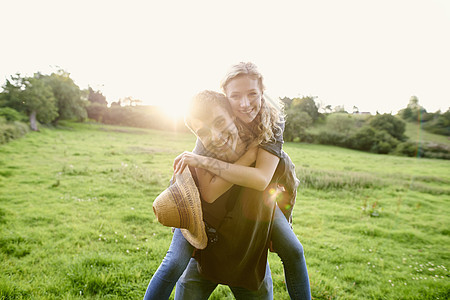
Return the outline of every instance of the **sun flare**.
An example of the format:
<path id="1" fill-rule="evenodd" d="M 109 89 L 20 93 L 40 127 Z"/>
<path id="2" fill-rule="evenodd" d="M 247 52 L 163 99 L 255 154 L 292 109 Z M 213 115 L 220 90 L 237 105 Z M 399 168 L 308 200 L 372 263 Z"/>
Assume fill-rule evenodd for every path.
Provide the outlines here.
<path id="1" fill-rule="evenodd" d="M 165 104 L 161 106 L 162 110 L 166 117 L 174 121 L 181 120 L 183 120 L 185 114 L 186 108 L 186 106 L 179 103 L 165 103 Z"/>

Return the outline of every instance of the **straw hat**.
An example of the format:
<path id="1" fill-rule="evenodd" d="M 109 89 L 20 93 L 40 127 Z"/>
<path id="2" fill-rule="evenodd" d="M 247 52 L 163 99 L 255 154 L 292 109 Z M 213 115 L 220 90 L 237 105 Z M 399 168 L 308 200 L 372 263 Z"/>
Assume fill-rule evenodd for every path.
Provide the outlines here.
<path id="1" fill-rule="evenodd" d="M 199 192 L 189 169 L 187 166 L 182 173 L 175 176 L 175 181 L 154 200 L 153 205 L 154 212 L 159 222 L 164 226 L 180 228 L 182 233 L 188 242 L 197 249 L 204 249 L 207 244 L 207 237 L 204 224 Z"/>

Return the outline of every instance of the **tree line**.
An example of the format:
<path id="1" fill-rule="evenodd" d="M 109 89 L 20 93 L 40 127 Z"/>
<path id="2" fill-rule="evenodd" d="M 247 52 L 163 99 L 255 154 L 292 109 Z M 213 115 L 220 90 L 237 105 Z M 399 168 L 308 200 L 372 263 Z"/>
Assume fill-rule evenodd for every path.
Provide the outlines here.
<path id="1" fill-rule="evenodd" d="M 434 158 L 450 159 L 450 147 L 439 143 L 409 141 L 405 134 L 406 122 L 418 123 L 424 130 L 441 135 L 450 136 L 450 109 L 443 113 L 439 111 L 430 114 L 419 103 L 417 97 L 412 96 L 406 108 L 399 111 L 397 115 L 387 114 L 379 114 L 373 115 L 360 113 L 356 106 L 352 114 L 348 113 L 341 107 L 337 107 L 332 111 L 330 105 L 324 106 L 323 113 L 319 112 L 319 106 L 314 97 L 303 97 L 291 98 L 285 97 L 280 99 L 284 104 L 286 123 L 284 136 L 286 141 L 294 141 L 333 145 L 375 153 Z"/>
<path id="2" fill-rule="evenodd" d="M 31 76 L 14 75 L 7 79 L 0 94 L 0 144 L 23 135 L 29 130 L 38 130 L 38 124 L 46 124 L 57 125 L 60 120 L 94 121 L 107 124 L 166 130 L 186 130 L 182 119 L 170 120 L 157 106 L 143 106 L 140 100 L 128 97 L 115 101 L 108 107 L 106 98 L 102 93 L 91 88 L 82 91 L 64 70 L 59 70 L 49 75 L 38 73 Z M 333 145 L 375 153 L 450 159 L 450 150 L 446 145 L 435 143 L 423 143 L 419 144 L 407 140 L 405 133 L 406 122 L 415 122 L 420 124 L 422 128 L 432 133 L 450 136 L 450 109 L 443 113 L 439 112 L 429 113 L 420 105 L 417 97 L 411 97 L 407 107 L 399 111 L 397 115 L 387 114 L 361 114 L 355 105 L 351 114 L 339 106 L 332 109 L 330 105 L 320 107 L 314 96 L 292 98 L 279 98 L 283 105 L 286 123 L 284 135 L 285 141 L 316 143 Z M 29 127 L 23 123 L 28 121 Z"/>
<path id="3" fill-rule="evenodd" d="M 166 119 L 160 107 L 150 106 L 142 106 L 142 101 L 129 97 L 124 98 L 112 103 L 109 108 L 106 98 L 102 93 L 91 88 L 83 90 L 76 85 L 68 72 L 61 69 L 48 75 L 37 72 L 32 76 L 24 76 L 17 74 L 10 76 L 2 87 L 0 95 L 0 145 L 25 134 L 30 130 L 39 131 L 39 124 L 57 126 L 60 120 L 75 120 L 81 122 L 92 120 L 107 124 L 167 130 L 185 130 L 181 120 L 174 121 Z"/>
<path id="4" fill-rule="evenodd" d="M 38 130 L 38 122 L 47 124 L 53 122 L 55 125 L 59 120 L 66 119 L 74 119 L 83 120 L 87 117 L 85 108 L 86 104 L 83 102 L 82 93 L 78 86 L 74 83 L 67 72 L 61 70 L 48 76 L 37 72 L 32 77 L 24 77 L 19 74 L 14 75 L 7 79 L 0 97 L 0 107 L 6 107 L 10 110 L 3 110 L 3 115 L 6 119 L 13 118 L 14 112 L 11 116 L 12 109 L 22 114 L 27 117 L 30 123 L 31 130 Z"/>

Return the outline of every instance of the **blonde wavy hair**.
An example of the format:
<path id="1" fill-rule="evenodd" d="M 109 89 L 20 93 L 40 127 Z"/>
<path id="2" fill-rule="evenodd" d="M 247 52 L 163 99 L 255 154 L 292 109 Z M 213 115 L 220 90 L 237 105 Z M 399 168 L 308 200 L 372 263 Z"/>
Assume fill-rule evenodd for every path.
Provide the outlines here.
<path id="1" fill-rule="evenodd" d="M 274 142 L 276 135 L 282 134 L 282 130 L 279 123 L 283 122 L 283 106 L 279 100 L 276 104 L 279 107 L 275 107 L 271 102 L 266 101 L 264 94 L 265 87 L 263 83 L 263 76 L 258 70 L 256 65 L 250 62 L 241 62 L 234 65 L 230 68 L 221 82 L 221 89 L 226 95 L 226 88 L 230 81 L 239 76 L 247 76 L 253 79 L 258 80 L 258 84 L 262 94 L 261 107 L 260 112 L 256 118 L 260 118 L 257 128 L 257 132 L 255 133 L 258 144 L 265 143 Z"/>

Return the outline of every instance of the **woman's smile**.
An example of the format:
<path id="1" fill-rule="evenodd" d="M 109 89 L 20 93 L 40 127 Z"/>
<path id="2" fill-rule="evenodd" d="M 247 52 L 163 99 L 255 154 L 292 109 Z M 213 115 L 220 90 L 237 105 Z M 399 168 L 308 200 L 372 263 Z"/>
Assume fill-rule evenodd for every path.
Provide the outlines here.
<path id="1" fill-rule="evenodd" d="M 259 86 L 258 80 L 250 77 L 251 76 L 242 75 L 230 80 L 225 89 L 228 100 L 234 113 L 239 119 L 245 123 L 249 123 L 253 121 L 258 114 L 261 108 L 262 96 L 262 92 Z"/>

